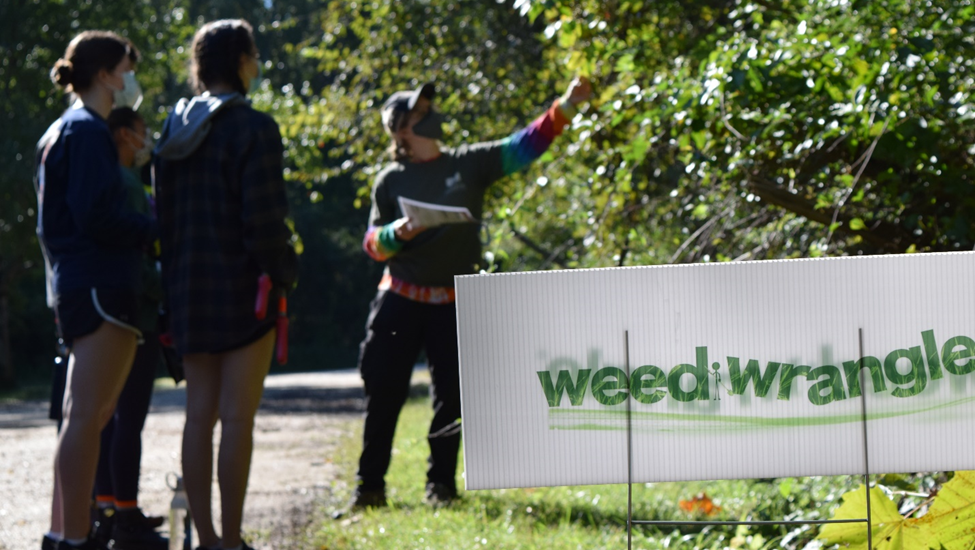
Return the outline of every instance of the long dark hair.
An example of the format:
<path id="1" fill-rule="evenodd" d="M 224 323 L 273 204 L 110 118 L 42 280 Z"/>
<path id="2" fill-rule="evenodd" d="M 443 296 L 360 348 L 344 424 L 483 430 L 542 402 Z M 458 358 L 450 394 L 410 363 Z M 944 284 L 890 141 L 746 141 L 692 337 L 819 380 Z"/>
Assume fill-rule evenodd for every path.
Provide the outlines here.
<path id="1" fill-rule="evenodd" d="M 110 31 L 84 31 L 75 37 L 68 45 L 63 57 L 57 60 L 50 74 L 52 81 L 60 87 L 69 92 L 80 93 L 90 88 L 98 72 L 103 69 L 112 72 L 127 55 L 133 63 L 139 60 L 139 52 L 130 41 Z"/>
<path id="2" fill-rule="evenodd" d="M 192 44 L 193 59 L 190 72 L 192 85 L 198 94 L 217 84 L 227 85 L 242 94 L 247 94 L 247 85 L 240 80 L 239 71 L 241 54 L 256 56 L 257 52 L 252 26 L 246 21 L 241 19 L 211 21 L 199 29 L 195 35 Z"/>

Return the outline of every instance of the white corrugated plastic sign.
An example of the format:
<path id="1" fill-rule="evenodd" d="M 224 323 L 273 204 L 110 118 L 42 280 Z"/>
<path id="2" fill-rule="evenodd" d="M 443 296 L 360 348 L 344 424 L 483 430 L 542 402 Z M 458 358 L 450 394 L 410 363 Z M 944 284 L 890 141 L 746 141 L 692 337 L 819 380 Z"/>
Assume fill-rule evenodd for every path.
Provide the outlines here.
<path id="1" fill-rule="evenodd" d="M 466 481 L 468 489 L 619 483 L 627 483 L 627 406 L 632 424 L 633 482 L 860 474 L 865 471 L 863 408 L 865 397 L 867 445 L 872 473 L 975 469 L 975 252 L 708 264 L 463 276 L 456 278 Z M 624 334 L 628 334 L 629 362 L 627 367 Z"/>

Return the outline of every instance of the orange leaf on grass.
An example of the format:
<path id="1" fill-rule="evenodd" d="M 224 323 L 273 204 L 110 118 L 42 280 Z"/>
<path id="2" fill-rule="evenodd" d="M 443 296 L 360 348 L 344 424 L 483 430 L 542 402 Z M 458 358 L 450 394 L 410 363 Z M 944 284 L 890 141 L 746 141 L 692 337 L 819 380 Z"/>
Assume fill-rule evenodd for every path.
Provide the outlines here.
<path id="1" fill-rule="evenodd" d="M 708 516 L 713 515 L 722 510 L 720 506 L 716 506 L 712 500 L 707 494 L 702 492 L 689 500 L 679 500 L 678 504 L 683 510 L 689 514 L 702 514 Z"/>

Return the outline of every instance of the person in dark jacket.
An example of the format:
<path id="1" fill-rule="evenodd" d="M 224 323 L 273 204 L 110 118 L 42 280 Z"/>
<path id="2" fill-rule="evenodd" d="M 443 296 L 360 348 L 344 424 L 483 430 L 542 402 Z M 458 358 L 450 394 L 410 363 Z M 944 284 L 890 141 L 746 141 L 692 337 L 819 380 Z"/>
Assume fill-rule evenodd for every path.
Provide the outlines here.
<path id="1" fill-rule="evenodd" d="M 267 274 L 277 289 L 291 289 L 296 277 L 297 259 L 285 219 L 287 207 L 283 177 L 283 147 L 277 124 L 269 115 L 254 110 L 244 96 L 260 81 L 260 63 L 250 24 L 242 20 L 220 20 L 203 25 L 193 39 L 191 77 L 200 96 L 179 101 L 163 127 L 154 162 L 154 180 L 162 247 L 163 278 L 171 330 L 177 350 L 182 354 L 187 384 L 187 410 L 182 449 L 183 475 L 191 512 L 203 547 L 243 548 L 240 530 L 250 464 L 254 422 L 275 342 L 274 317 L 255 318 L 255 299 L 260 275 Z M 210 509 L 213 454 L 213 430 L 219 418 L 222 430 L 217 469 L 221 496 L 222 540 L 217 536 Z"/>
<path id="2" fill-rule="evenodd" d="M 363 444 L 351 509 L 386 505 L 384 476 L 388 470 L 397 418 L 408 395 L 410 376 L 421 349 L 426 352 L 432 379 L 431 393 L 435 412 L 428 434 L 429 454 L 425 500 L 434 506 L 448 503 L 458 496 L 455 480 L 461 428 L 454 276 L 475 273 L 482 254 L 477 221 L 482 215 L 484 194 L 492 183 L 523 168 L 543 154 L 575 114 L 577 105 L 590 97 L 592 85 L 583 76 L 573 81 L 563 96 L 527 127 L 503 139 L 448 148 L 440 146 L 442 116 L 434 109 L 435 87 L 428 83 L 415 90 L 395 92 L 381 108 L 382 124 L 392 140 L 390 151 L 393 161 L 377 176 L 372 192 L 372 207 L 363 246 L 369 256 L 387 264 L 368 318 L 365 338 L 361 345 L 359 364 L 367 399 Z M 412 200 L 433 215 L 432 220 L 451 218 L 436 208 L 467 209 L 454 222 L 433 226 L 404 212 Z"/>
<path id="3" fill-rule="evenodd" d="M 149 410 L 155 377 L 162 355 L 158 334 L 160 301 L 162 297 L 160 276 L 154 251 L 147 251 L 142 260 L 142 284 L 139 296 L 140 312 L 135 324 L 144 335 L 143 342 L 138 346 L 129 375 L 119 397 L 115 411 L 101 435 L 101 450 L 95 482 L 95 500 L 98 510 L 94 536 L 100 544 L 122 550 L 168 550 L 168 540 L 155 530 L 164 522 L 162 517 L 144 515 L 138 504 L 139 482 L 142 451 L 142 433 Z M 148 216 L 153 216 L 148 193 L 139 173 L 150 159 L 153 143 L 144 119 L 131 107 L 117 107 L 111 111 L 107 121 L 117 147 L 122 178 L 127 190 L 129 208 Z"/>
<path id="4" fill-rule="evenodd" d="M 106 120 L 117 98 L 125 98 L 136 87 L 133 68 L 139 54 L 130 42 L 113 33 L 87 30 L 74 38 L 51 72 L 54 83 L 77 96 L 78 101 L 51 125 L 37 146 L 35 185 L 38 199 L 38 236 L 49 272 L 49 285 L 61 339 L 70 352 L 62 414 L 63 418 L 55 459 L 55 485 L 53 497 L 51 530 L 44 538 L 41 548 L 95 548 L 88 538 L 90 526 L 89 508 L 99 451 L 99 435 L 111 415 L 129 371 L 142 332 L 136 327 L 142 253 L 155 241 L 156 228 L 152 219 L 127 207 L 127 193 L 120 174 L 116 148 Z"/>

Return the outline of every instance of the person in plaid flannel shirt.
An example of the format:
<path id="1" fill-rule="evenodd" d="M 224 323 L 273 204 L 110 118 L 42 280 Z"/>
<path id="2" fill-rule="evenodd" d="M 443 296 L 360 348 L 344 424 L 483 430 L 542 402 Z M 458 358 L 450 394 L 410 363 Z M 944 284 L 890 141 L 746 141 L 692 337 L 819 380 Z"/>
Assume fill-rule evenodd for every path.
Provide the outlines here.
<path id="1" fill-rule="evenodd" d="M 200 96 L 179 101 L 164 125 L 154 165 L 154 179 L 161 236 L 163 276 L 171 332 L 177 351 L 182 355 L 187 383 L 187 410 L 182 449 L 183 476 L 190 507 L 202 548 L 248 548 L 241 540 L 240 530 L 252 449 L 254 418 L 262 395 L 264 379 L 269 370 L 275 341 L 274 318 L 257 319 L 253 310 L 260 276 L 267 273 L 278 290 L 290 290 L 297 276 L 297 259 L 286 222 L 287 206 L 283 176 L 283 148 L 278 126 L 269 115 L 254 110 L 245 96 L 260 83 L 260 61 L 250 24 L 242 20 L 221 20 L 206 24 L 194 35 L 191 77 Z M 218 418 L 222 428 L 218 467 L 221 496 L 222 538 L 217 535 L 210 510 L 213 454 L 213 429 Z"/>

